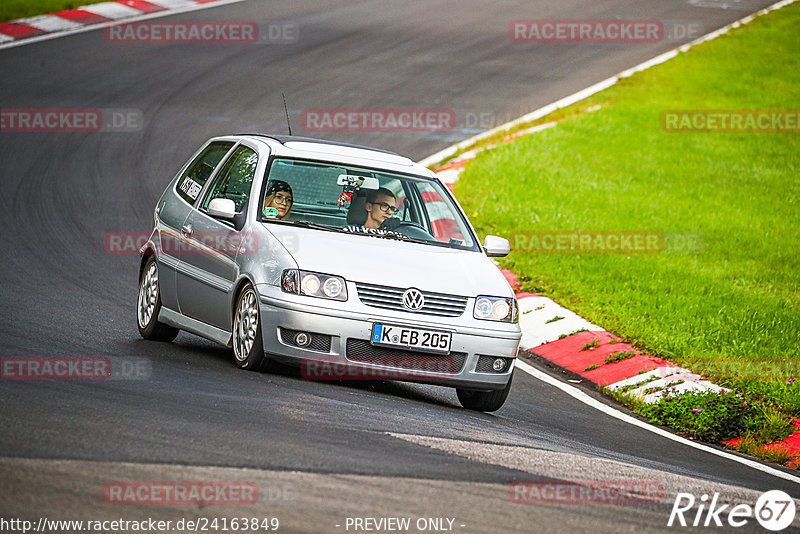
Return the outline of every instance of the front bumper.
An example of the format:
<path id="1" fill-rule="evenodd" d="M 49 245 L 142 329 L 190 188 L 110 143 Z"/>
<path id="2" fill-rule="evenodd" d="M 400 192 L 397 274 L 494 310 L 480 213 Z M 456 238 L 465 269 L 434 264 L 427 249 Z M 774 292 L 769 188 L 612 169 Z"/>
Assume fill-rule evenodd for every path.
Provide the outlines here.
<path id="1" fill-rule="evenodd" d="M 459 318 L 433 318 L 429 316 L 391 313 L 383 314 L 383 310 L 373 309 L 358 311 L 332 309 L 329 302 L 322 301 L 326 306 L 316 306 L 318 299 L 304 298 L 300 301 L 292 295 L 288 300 L 275 286 L 259 286 L 263 344 L 265 352 L 275 359 L 301 368 L 301 373 L 306 379 L 327 380 L 393 380 L 428 383 L 453 387 L 486 390 L 502 389 L 506 386 L 512 373 L 521 334 L 517 325 L 499 324 L 503 330 L 458 325 Z M 451 353 L 443 356 L 393 349 L 377 348 L 376 353 L 381 357 L 375 358 L 369 341 L 374 321 L 384 323 L 452 332 Z M 302 348 L 286 341 L 286 330 L 306 332 L 315 335 L 330 336 L 330 344 L 313 344 L 317 350 Z M 483 372 L 476 370 L 480 356 L 510 359 L 504 372 Z M 381 364 L 365 362 L 363 357 L 381 360 Z M 354 354 L 357 345 L 359 355 Z"/>

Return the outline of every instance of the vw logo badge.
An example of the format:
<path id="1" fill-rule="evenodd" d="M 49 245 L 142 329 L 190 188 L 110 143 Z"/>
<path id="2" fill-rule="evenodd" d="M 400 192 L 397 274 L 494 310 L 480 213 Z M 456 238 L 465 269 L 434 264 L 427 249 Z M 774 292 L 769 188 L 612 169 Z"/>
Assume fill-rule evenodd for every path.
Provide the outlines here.
<path id="1" fill-rule="evenodd" d="M 414 288 L 410 288 L 403 293 L 403 306 L 408 309 L 413 310 L 417 310 L 421 309 L 424 305 L 424 296 L 419 290 Z"/>

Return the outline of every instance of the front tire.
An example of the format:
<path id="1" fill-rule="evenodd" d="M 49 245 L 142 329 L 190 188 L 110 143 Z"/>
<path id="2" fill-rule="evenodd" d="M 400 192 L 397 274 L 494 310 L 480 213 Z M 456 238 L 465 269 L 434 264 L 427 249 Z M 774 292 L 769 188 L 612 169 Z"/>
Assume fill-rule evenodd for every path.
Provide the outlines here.
<path id="1" fill-rule="evenodd" d="M 513 372 L 506 386 L 500 390 L 485 391 L 457 388 L 456 390 L 458 398 L 463 407 L 470 410 L 485 412 L 492 412 L 498 410 L 505 402 L 510 391 L 513 376 Z"/>
<path id="2" fill-rule="evenodd" d="M 158 316 L 162 306 L 160 295 L 158 267 L 155 256 L 149 256 L 140 276 L 137 304 L 137 326 L 140 334 L 144 339 L 167 342 L 173 341 L 179 333 L 178 329 L 158 321 Z"/>
<path id="3" fill-rule="evenodd" d="M 265 355 L 263 348 L 263 342 L 260 316 L 259 299 L 252 284 L 247 283 L 240 293 L 234 311 L 232 341 L 234 353 L 234 360 L 239 367 L 247 370 L 268 372 L 274 370 L 276 362 Z"/>

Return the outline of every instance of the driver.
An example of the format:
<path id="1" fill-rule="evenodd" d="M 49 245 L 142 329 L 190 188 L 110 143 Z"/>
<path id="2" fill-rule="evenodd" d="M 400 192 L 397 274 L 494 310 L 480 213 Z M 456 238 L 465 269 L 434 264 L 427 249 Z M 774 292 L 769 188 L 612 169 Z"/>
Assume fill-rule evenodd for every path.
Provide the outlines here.
<path id="1" fill-rule="evenodd" d="M 384 188 L 380 188 L 376 190 L 370 190 L 367 195 L 365 203 L 365 208 L 367 212 L 367 219 L 363 226 L 368 229 L 378 229 L 384 221 L 389 219 L 400 210 L 397 207 L 397 199 L 394 193 L 388 189 Z"/>

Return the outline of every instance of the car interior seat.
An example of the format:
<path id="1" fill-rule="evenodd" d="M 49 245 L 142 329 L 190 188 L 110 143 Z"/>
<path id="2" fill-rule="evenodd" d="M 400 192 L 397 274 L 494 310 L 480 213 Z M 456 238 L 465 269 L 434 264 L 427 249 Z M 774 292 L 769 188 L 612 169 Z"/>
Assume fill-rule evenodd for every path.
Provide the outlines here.
<path id="1" fill-rule="evenodd" d="M 367 219 L 367 213 L 365 208 L 367 192 L 368 191 L 359 189 L 353 193 L 347 216 L 347 225 L 363 226 Z"/>

